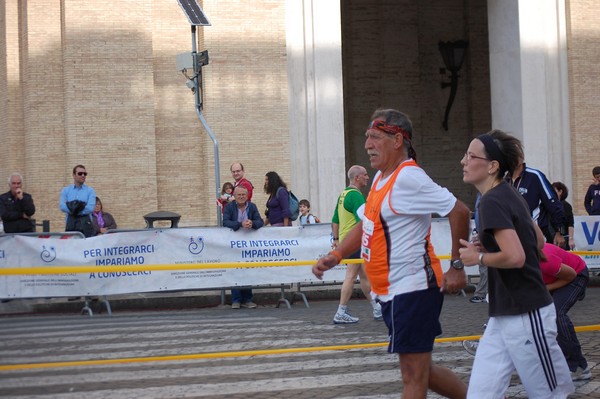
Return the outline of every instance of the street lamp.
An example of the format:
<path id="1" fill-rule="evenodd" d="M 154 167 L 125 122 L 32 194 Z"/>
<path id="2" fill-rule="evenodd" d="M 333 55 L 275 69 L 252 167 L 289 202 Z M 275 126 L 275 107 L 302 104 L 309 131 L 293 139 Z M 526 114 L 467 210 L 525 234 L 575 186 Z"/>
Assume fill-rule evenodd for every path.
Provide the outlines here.
<path id="1" fill-rule="evenodd" d="M 455 97 L 458 84 L 458 73 L 460 70 L 464 61 L 466 51 L 468 47 L 468 42 L 463 40 L 451 41 L 444 42 L 440 41 L 438 46 L 446 68 L 450 73 L 450 82 L 442 82 L 441 85 L 442 89 L 450 86 L 451 89 L 448 101 L 446 106 L 445 115 L 443 123 L 443 127 L 447 132 L 448 128 L 448 121 L 449 113 Z M 446 70 L 443 68 L 440 69 L 441 74 L 445 74 Z"/>
<path id="2" fill-rule="evenodd" d="M 215 199 L 220 198 L 220 167 L 218 142 L 202 113 L 203 108 L 202 87 L 202 67 L 209 64 L 208 50 L 197 52 L 196 33 L 196 26 L 211 26 L 204 12 L 196 0 L 178 0 L 180 6 L 188 19 L 191 26 L 192 42 L 192 52 L 188 53 L 178 54 L 176 61 L 178 70 L 186 76 L 187 80 L 186 85 L 191 90 L 194 95 L 196 112 L 213 143 L 215 163 L 215 181 L 216 185 L 215 189 Z M 222 211 L 218 205 L 216 207 L 217 225 L 222 226 Z M 192 71 L 192 75 L 189 75 L 189 71 Z M 214 202 L 218 204 L 218 200 Z"/>

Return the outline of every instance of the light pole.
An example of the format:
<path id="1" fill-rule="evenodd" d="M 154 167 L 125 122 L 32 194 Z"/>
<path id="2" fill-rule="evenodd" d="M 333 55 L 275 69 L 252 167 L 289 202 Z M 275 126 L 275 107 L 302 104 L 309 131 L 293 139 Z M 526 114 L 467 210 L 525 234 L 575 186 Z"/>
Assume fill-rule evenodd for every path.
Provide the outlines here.
<path id="1" fill-rule="evenodd" d="M 222 224 L 222 213 L 217 200 L 220 195 L 220 174 L 218 142 L 202 113 L 203 105 L 202 67 L 209 64 L 208 50 L 197 52 L 196 31 L 196 26 L 210 26 L 210 23 L 196 0 L 178 0 L 179 4 L 186 15 L 191 25 L 192 43 L 192 52 L 177 55 L 177 68 L 186 76 L 187 80 L 186 85 L 191 89 L 195 99 L 195 106 L 196 112 L 200 120 L 212 141 L 214 149 L 215 175 L 216 190 L 215 193 L 215 203 L 217 214 L 217 222 L 220 227 Z M 187 71 L 191 69 L 193 73 L 190 77 Z"/>

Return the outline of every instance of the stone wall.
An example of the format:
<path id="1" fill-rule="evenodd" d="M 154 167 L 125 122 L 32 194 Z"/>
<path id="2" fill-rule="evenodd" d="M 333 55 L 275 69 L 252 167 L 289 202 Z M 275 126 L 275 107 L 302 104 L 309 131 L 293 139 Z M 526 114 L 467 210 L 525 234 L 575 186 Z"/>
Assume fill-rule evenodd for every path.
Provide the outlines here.
<path id="1" fill-rule="evenodd" d="M 589 185 L 593 183 L 592 168 L 600 165 L 600 135 L 598 127 L 600 120 L 600 61 L 600 2 L 593 0 L 579 0 L 575 1 L 567 1 L 568 37 L 568 63 L 569 73 L 571 138 L 572 150 L 573 185 L 568 200 L 572 205 L 576 214 L 586 214 L 583 204 L 584 197 Z"/>
<path id="2" fill-rule="evenodd" d="M 49 219 L 53 230 L 62 230 L 65 216 L 57 209 L 60 189 L 72 181 L 71 168 L 80 162 L 89 169 L 88 181 L 123 228 L 143 228 L 143 214 L 157 210 L 169 210 L 182 214 L 181 226 L 216 224 L 214 148 L 194 109 L 194 99 L 175 65 L 176 54 L 191 51 L 190 25 L 175 0 L 153 0 L 142 4 L 109 0 L 101 2 L 33 0 L 1 2 L 0 13 L 0 89 L 0 133 L 1 137 L 0 180 L 15 170 L 25 174 L 25 189 L 33 195 L 37 206 L 36 219 Z M 431 176 L 472 207 L 474 189 L 462 183 L 459 161 L 472 137 L 491 128 L 486 3 L 479 0 L 385 1 L 347 0 L 341 3 L 346 149 L 346 163 L 368 165 L 364 149 L 364 131 L 372 110 L 380 106 L 399 108 L 410 115 L 415 125 L 415 146 L 421 163 Z M 210 63 L 204 69 L 204 116 L 219 141 L 221 183 L 230 180 L 229 164 L 241 160 L 255 188 L 255 201 L 263 212 L 266 199 L 262 189 L 265 172 L 276 169 L 291 186 L 292 168 L 298 173 L 307 165 L 292 165 L 288 120 L 288 84 L 286 52 L 285 1 L 275 0 L 252 2 L 204 0 L 203 7 L 213 26 L 198 29 L 198 50 L 209 49 Z M 599 104 L 600 4 L 593 0 L 567 1 L 573 180 L 571 200 L 577 213 L 583 213 L 582 198 L 591 180 L 591 168 L 600 164 L 597 126 Z M 448 132 L 441 127 L 450 89 L 441 89 L 443 63 L 437 42 L 460 39 L 469 41 L 468 55 L 460 73 L 458 92 L 450 115 Z M 318 214 L 326 222 L 330 215 Z M 292 186 L 298 197 L 304 194 Z"/>
<path id="3" fill-rule="evenodd" d="M 398 109 L 409 115 L 414 125 L 414 143 L 419 162 L 438 183 L 447 187 L 470 206 L 474 203 L 475 193 L 473 187 L 462 183 L 462 168 L 459 162 L 473 136 L 489 130 L 491 126 L 486 2 L 461 0 L 420 2 L 412 0 L 393 2 L 362 0 L 343 2 L 342 11 L 343 21 L 344 92 L 347 162 L 368 165 L 364 147 L 364 132 L 370 116 L 375 109 L 381 107 Z M 441 80 L 448 81 L 447 74 L 441 76 L 440 71 L 444 64 L 438 48 L 439 41 L 453 41 L 466 39 L 469 43 L 468 53 L 460 73 L 457 94 L 449 116 L 448 131 L 443 129 L 442 123 L 450 89 L 441 89 Z"/>
<path id="4" fill-rule="evenodd" d="M 176 1 L 156 0 L 144 4 L 115 1 L 93 2 L 36 0 L 3 4 L 0 50 L 7 61 L 0 78 L 0 107 L 3 155 L 0 159 L 0 176 L 2 180 L 15 170 L 25 176 L 25 189 L 33 195 L 37 208 L 36 219 L 50 219 L 52 230 L 64 229 L 64 216 L 58 209 L 60 188 L 72 182 L 71 169 L 76 164 L 85 164 L 89 173 L 87 181 L 102 199 L 106 210 L 114 214 L 120 228 L 144 228 L 143 214 L 157 210 L 169 210 L 182 214 L 181 226 L 216 225 L 214 147 L 195 112 L 193 95 L 185 85 L 186 79 L 176 70 L 176 54 L 192 51 L 190 25 Z M 231 179 L 228 165 L 237 160 L 243 162 L 256 188 L 256 201 L 262 210 L 266 199 L 262 191 L 264 173 L 274 169 L 289 181 L 290 171 L 287 126 L 287 85 L 285 51 L 285 7 L 281 1 L 263 1 L 259 4 L 233 1 L 218 1 L 204 6 L 212 26 L 198 29 L 198 50 L 210 49 L 210 64 L 204 68 L 205 88 L 205 117 L 219 142 L 221 183 Z"/>

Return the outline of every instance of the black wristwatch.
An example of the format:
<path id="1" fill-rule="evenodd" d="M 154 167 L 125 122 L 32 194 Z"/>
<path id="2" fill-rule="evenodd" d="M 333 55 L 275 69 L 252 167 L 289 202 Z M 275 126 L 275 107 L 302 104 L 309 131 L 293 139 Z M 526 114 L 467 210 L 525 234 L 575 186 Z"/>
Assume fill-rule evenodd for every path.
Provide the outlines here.
<path id="1" fill-rule="evenodd" d="M 451 261 L 451 265 L 454 269 L 458 270 L 462 270 L 464 267 L 464 265 L 461 259 L 456 259 Z"/>

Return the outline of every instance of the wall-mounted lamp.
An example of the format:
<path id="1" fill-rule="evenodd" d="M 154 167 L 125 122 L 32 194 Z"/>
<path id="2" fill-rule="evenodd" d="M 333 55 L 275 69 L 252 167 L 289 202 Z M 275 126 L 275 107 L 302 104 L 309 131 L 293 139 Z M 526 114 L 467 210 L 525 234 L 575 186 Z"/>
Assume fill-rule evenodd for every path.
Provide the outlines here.
<path id="1" fill-rule="evenodd" d="M 445 115 L 443 123 L 443 128 L 448 131 L 448 118 L 456 93 L 458 82 L 458 73 L 462 66 L 467 48 L 468 48 L 468 42 L 463 40 L 455 41 L 439 42 L 439 50 L 442 56 L 445 65 L 445 69 L 441 67 L 440 72 L 444 76 L 446 73 L 446 68 L 450 73 L 450 82 L 442 82 L 440 87 L 445 88 L 449 86 L 451 89 L 447 105 L 446 106 Z"/>

